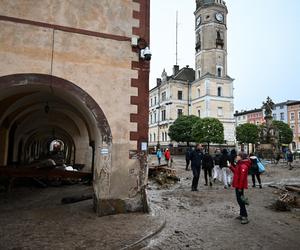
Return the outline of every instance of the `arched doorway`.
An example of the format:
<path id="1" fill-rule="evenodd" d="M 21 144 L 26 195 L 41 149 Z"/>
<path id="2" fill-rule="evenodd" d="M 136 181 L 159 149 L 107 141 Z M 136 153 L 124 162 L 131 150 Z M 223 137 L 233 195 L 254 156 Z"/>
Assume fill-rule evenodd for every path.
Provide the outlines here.
<path id="1" fill-rule="evenodd" d="M 94 175 L 94 188 L 96 197 L 100 197 L 100 191 L 105 196 L 107 174 L 103 174 L 103 169 L 108 169 L 111 165 L 111 131 L 106 118 L 103 112 L 99 106 L 89 94 L 70 81 L 54 76 L 39 74 L 17 74 L 0 77 L 0 166 L 4 166 L 8 167 L 17 165 L 21 166 L 27 164 L 40 160 L 52 154 L 56 153 L 61 155 L 65 164 L 82 164 L 84 171 L 91 171 Z M 60 147 L 53 150 L 54 141 Z M 103 154 L 95 154 L 96 150 L 103 151 Z M 102 180 L 104 187 L 101 186 Z"/>

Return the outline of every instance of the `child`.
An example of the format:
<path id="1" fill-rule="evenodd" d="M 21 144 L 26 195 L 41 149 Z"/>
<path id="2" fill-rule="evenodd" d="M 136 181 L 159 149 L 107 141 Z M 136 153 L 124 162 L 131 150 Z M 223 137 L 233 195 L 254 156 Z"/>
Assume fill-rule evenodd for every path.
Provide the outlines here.
<path id="1" fill-rule="evenodd" d="M 233 179 L 232 186 L 235 188 L 237 201 L 240 207 L 240 216 L 237 218 L 241 220 L 241 224 L 245 224 L 249 223 L 248 216 L 245 204 L 244 189 L 248 189 L 248 172 L 251 165 L 251 161 L 247 158 L 247 154 L 243 152 L 239 152 L 236 158 L 237 162 L 236 166 L 235 167 L 232 163 L 230 167 L 230 168 L 234 174 Z"/>

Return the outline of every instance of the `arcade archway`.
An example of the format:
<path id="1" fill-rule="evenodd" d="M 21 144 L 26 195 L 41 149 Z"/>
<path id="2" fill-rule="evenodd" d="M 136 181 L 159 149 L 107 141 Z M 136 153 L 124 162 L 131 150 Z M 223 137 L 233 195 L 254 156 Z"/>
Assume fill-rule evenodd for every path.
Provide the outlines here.
<path id="1" fill-rule="evenodd" d="M 91 96 L 73 83 L 64 79 L 48 75 L 38 74 L 18 74 L 1 77 L 0 80 L 0 166 L 23 166 L 27 164 L 47 158 L 55 154 L 59 154 L 58 164 L 81 165 L 85 171 L 93 172 L 95 166 L 101 166 L 101 157 L 96 157 L 95 152 L 96 148 L 111 144 L 111 131 L 105 116 L 99 105 L 95 102 Z M 60 146 L 53 151 L 53 142 L 56 141 Z"/>

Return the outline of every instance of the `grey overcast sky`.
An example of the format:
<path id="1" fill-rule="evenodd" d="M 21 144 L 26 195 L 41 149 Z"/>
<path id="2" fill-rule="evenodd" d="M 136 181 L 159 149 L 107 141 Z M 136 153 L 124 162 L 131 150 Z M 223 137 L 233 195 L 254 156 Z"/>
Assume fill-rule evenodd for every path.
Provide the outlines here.
<path id="1" fill-rule="evenodd" d="M 275 103 L 291 100 L 300 100 L 300 17 L 300 0 L 227 0 L 228 16 L 228 75 L 235 79 L 234 84 L 235 92 L 235 110 L 259 108 L 268 95 Z M 156 85 L 156 78 L 160 78 L 164 68 L 168 74 L 172 75 L 172 68 L 175 63 L 176 13 L 178 9 L 178 64 L 182 67 L 186 66 L 195 67 L 194 56 L 195 48 L 194 22 L 195 0 L 151 0 L 151 39 L 150 43 L 152 54 L 150 78 L 150 89 Z"/>

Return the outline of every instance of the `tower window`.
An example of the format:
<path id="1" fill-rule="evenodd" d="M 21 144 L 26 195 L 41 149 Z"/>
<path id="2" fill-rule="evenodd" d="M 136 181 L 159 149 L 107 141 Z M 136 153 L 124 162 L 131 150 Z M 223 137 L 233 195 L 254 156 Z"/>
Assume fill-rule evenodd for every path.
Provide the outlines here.
<path id="1" fill-rule="evenodd" d="M 183 114 L 183 110 L 182 109 L 178 109 L 177 112 L 177 116 L 178 118 L 182 116 Z"/>
<path id="2" fill-rule="evenodd" d="M 198 95 L 199 98 L 201 96 L 201 92 L 199 88 L 197 89 Z"/>
<path id="3" fill-rule="evenodd" d="M 220 87 L 218 87 L 217 91 L 218 93 L 217 94 L 218 96 L 222 96 L 222 88 Z"/>
<path id="4" fill-rule="evenodd" d="M 216 46 L 218 48 L 222 48 L 223 50 L 224 44 L 223 33 L 221 31 L 217 30 Z"/>
<path id="5" fill-rule="evenodd" d="M 182 100 L 183 99 L 183 95 L 182 91 L 178 91 L 178 100 Z"/>
<path id="6" fill-rule="evenodd" d="M 198 117 L 201 117 L 201 110 L 198 110 Z"/>
<path id="7" fill-rule="evenodd" d="M 217 69 L 217 75 L 218 77 L 222 77 L 222 69 L 223 68 L 219 67 Z"/>

